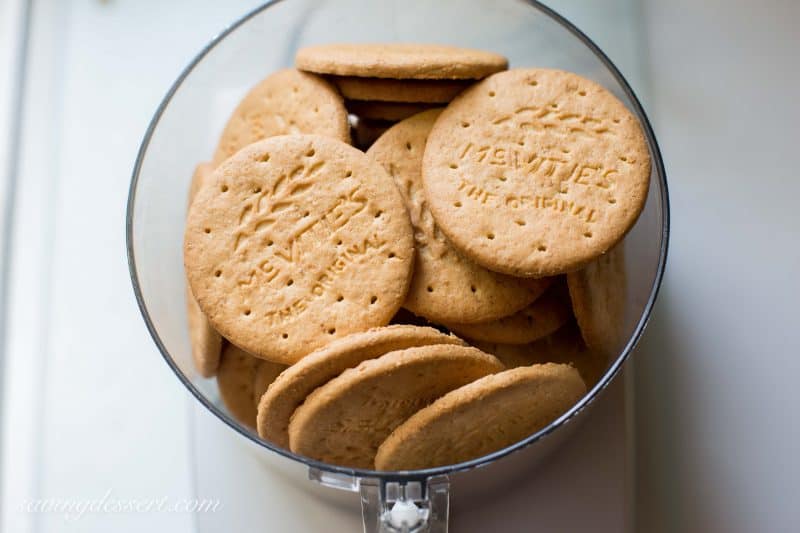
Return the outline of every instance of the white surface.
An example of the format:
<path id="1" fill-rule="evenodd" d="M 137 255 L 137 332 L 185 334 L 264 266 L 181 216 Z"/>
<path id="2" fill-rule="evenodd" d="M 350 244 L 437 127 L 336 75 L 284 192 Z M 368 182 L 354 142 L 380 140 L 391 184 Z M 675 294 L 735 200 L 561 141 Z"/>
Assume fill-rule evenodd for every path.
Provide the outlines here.
<path id="1" fill-rule="evenodd" d="M 15 210 L 9 333 L 5 354 L 8 395 L 4 398 L 3 529 L 10 532 L 45 531 L 191 531 L 194 517 L 188 513 L 88 513 L 79 520 L 68 521 L 59 513 L 26 513 L 19 506 L 32 499 L 63 498 L 81 501 L 103 498 L 110 489 L 112 499 L 186 498 L 192 495 L 187 420 L 189 398 L 162 361 L 136 309 L 125 262 L 124 221 L 126 195 L 136 149 L 154 109 L 185 61 L 238 10 L 235 6 L 195 8 L 191 2 L 171 3 L 173 17 L 156 16 L 144 3 L 74 2 L 35 2 L 18 195 Z M 178 14 L 193 9 L 198 15 L 190 28 L 173 24 Z"/>
<path id="2" fill-rule="evenodd" d="M 0 71 L 7 74 L 0 77 L 0 250 L 5 250 L 7 245 L 7 220 L 5 216 L 10 206 L 13 194 L 12 177 L 16 161 L 12 156 L 16 148 L 15 138 L 18 115 L 15 108 L 19 94 L 19 70 L 23 63 L 24 23 L 25 3 L 20 0 L 0 0 Z M 13 428 L 15 422 L 21 418 L 30 418 L 25 412 L 11 413 L 0 409 L 0 459 L 4 450 L 24 452 L 33 437 L 33 431 L 25 434 L 13 444 L 8 428 Z M 0 408 L 11 394 L 17 394 L 17 385 L 22 381 L 27 381 L 26 371 L 18 365 L 14 366 L 5 364 L 0 351 Z M 3 515 L 3 506 L 6 502 L 2 498 L 2 494 L 9 491 L 11 479 L 26 478 L 25 471 L 31 464 L 23 459 L 20 463 L 10 464 L 3 463 L 0 470 L 3 474 L 0 480 L 0 520 Z M 0 258 L 0 280 L 8 267 L 7 258 Z M 5 287 L 0 287 L 0 303 L 6 300 L 6 291 Z M 15 376 L 15 382 L 3 378 L 12 372 Z M 5 473 L 13 469 L 11 476 Z M 24 444 L 16 449 L 15 444 Z M 0 342 L 5 341 L 0 336 Z"/>
<path id="3" fill-rule="evenodd" d="M 743 1 L 680 2 L 649 2 L 645 14 L 650 38 L 649 62 L 652 82 L 652 119 L 667 163 L 673 219 L 669 262 L 662 292 L 652 322 L 636 359 L 638 402 L 638 531 L 654 532 L 751 532 L 790 533 L 800 531 L 800 462 L 797 452 L 800 435 L 800 395 L 797 378 L 800 373 L 800 329 L 797 325 L 797 300 L 800 295 L 799 184 L 796 160 L 800 138 L 800 61 L 797 56 L 800 3 L 789 0 L 754 3 Z"/>

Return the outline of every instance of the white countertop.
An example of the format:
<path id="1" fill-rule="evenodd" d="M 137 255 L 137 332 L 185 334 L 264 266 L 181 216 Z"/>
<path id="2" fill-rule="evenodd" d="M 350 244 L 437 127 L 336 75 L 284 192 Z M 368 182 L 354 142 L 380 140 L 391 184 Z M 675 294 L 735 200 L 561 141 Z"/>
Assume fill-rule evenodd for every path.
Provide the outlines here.
<path id="1" fill-rule="evenodd" d="M 651 324 L 635 356 L 636 456 L 636 532 L 787 532 L 800 530 L 800 510 L 794 495 L 800 470 L 795 451 L 800 431 L 796 377 L 800 372 L 800 332 L 791 324 L 800 287 L 799 211 L 800 185 L 790 161 L 800 139 L 795 26 L 800 22 L 800 3 L 773 1 L 760 9 L 744 1 L 662 4 L 649 0 L 597 4 L 587 1 L 549 3 L 586 31 L 610 55 L 643 98 L 662 147 L 670 186 L 673 226 L 667 274 Z M 115 498 L 188 498 L 200 487 L 214 486 L 214 477 L 199 479 L 192 459 L 230 449 L 225 439 L 193 444 L 198 427 L 210 424 L 208 436 L 223 426 L 198 409 L 162 361 L 141 320 L 130 288 L 124 249 L 124 204 L 137 146 L 153 111 L 179 70 L 214 33 L 257 1 L 141 3 L 135 1 L 34 2 L 13 223 L 10 288 L 2 380 L 2 531 L 125 531 L 186 532 L 218 528 L 190 513 L 95 514 L 72 522 L 57 514 L 20 512 L 19 504 L 34 497 L 101 498 L 109 488 Z M 523 500 L 503 509 L 514 521 L 495 526 L 499 532 L 530 523 L 530 510 Z M 0 23 L 16 12 L 22 0 L 0 0 Z M 0 82 L 0 112 L 4 112 L 13 83 Z M 0 45 L 16 41 L 1 23 Z M 479 528 L 489 515 L 477 512 L 469 522 Z M 10 114 L 0 115 L 0 132 L 6 135 Z M 581 513 L 581 506 L 565 503 L 565 512 Z M 330 510 L 329 520 L 352 520 Z M 235 495 L 237 504 L 254 500 Z"/>

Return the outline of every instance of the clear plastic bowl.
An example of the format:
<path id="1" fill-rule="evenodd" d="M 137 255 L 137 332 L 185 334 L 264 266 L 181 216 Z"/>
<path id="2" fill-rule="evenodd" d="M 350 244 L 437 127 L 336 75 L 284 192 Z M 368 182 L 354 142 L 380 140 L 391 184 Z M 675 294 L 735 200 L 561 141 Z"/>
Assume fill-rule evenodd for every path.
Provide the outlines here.
<path id="1" fill-rule="evenodd" d="M 183 384 L 207 408 L 232 429 L 254 442 L 266 454 L 277 454 L 308 466 L 317 480 L 352 479 L 351 489 L 371 487 L 365 480 L 381 480 L 377 489 L 380 502 L 386 497 L 386 483 L 436 479 L 484 465 L 537 443 L 580 413 L 616 375 L 642 333 L 656 297 L 666 261 L 669 221 L 667 185 L 659 149 L 646 115 L 625 79 L 598 47 L 570 23 L 540 3 L 518 0 L 388 1 L 350 0 L 340 1 L 287 0 L 271 2 L 245 15 L 214 38 L 191 62 L 179 76 L 156 111 L 143 140 L 133 172 L 127 212 L 127 244 L 132 284 L 145 322 L 163 356 Z M 193 367 L 186 324 L 182 243 L 187 193 L 194 165 L 210 158 L 225 121 L 245 91 L 272 71 L 292 65 L 295 51 L 301 46 L 329 42 L 415 42 L 452 44 L 494 51 L 508 56 L 511 66 L 539 66 L 570 70 L 600 83 L 619 97 L 641 121 L 652 156 L 651 186 L 644 211 L 626 238 L 627 295 L 624 318 L 625 337 L 602 379 L 569 411 L 541 431 L 509 447 L 462 464 L 405 473 L 389 473 L 347 468 L 314 461 L 268 443 L 230 417 L 221 403 L 215 382 L 201 378 Z"/>

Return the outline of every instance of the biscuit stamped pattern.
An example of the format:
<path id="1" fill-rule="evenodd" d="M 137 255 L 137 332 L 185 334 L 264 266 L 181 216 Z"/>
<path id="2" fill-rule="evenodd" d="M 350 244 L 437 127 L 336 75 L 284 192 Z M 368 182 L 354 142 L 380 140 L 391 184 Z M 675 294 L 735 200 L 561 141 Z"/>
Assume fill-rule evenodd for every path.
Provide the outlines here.
<path id="1" fill-rule="evenodd" d="M 337 140 L 309 135 L 275 136 L 248 146 L 219 166 L 213 186 L 202 192 L 199 201 L 204 207 L 190 210 L 186 257 L 188 273 L 211 273 L 209 281 L 193 285 L 199 305 L 206 308 L 210 321 L 224 336 L 238 340 L 236 344 L 261 357 L 289 364 L 332 339 L 373 326 L 385 325 L 400 306 L 410 277 L 412 241 L 410 224 L 404 214 L 399 193 L 384 194 L 392 185 L 390 176 L 361 152 Z"/>
<path id="2" fill-rule="evenodd" d="M 244 260 L 253 265 L 247 273 L 237 279 L 237 286 L 280 285 L 291 287 L 295 282 L 296 272 L 307 270 L 299 266 L 317 268 L 310 280 L 310 289 L 282 308 L 267 312 L 265 318 L 268 325 L 280 325 L 294 318 L 308 307 L 309 302 L 334 288 L 336 278 L 351 264 L 359 262 L 362 258 L 383 253 L 389 258 L 394 258 L 393 252 L 386 252 L 387 241 L 375 233 L 347 246 L 338 235 L 347 232 L 347 225 L 355 216 L 370 209 L 370 204 L 357 182 L 348 185 L 323 212 L 313 214 L 302 206 L 312 201 L 308 197 L 315 182 L 324 171 L 325 162 L 313 159 L 315 153 L 312 149 L 305 154 L 309 161 L 280 176 L 269 188 L 256 187 L 249 202 L 241 209 L 238 226 L 234 233 L 232 252 Z M 325 241 L 336 246 L 336 256 L 325 265 L 309 265 L 304 259 L 308 252 Z M 275 224 L 279 218 L 293 220 L 290 230 L 276 230 Z M 352 172 L 348 170 L 342 177 L 346 180 L 352 177 Z M 249 254 L 256 255 L 255 261 L 247 261 Z M 381 212 L 375 209 L 375 218 L 380 218 Z"/>
<path id="3" fill-rule="evenodd" d="M 618 119 L 611 120 L 567 112 L 558 113 L 559 104 L 555 102 L 541 107 L 525 106 L 491 121 L 491 125 L 508 124 L 522 133 L 516 144 L 485 143 L 468 141 L 458 150 L 458 161 L 497 169 L 500 173 L 493 173 L 498 184 L 497 192 L 490 191 L 463 174 L 459 178 L 457 189 L 465 199 L 490 207 L 509 208 L 513 210 L 526 208 L 547 209 L 575 217 L 589 224 L 597 221 L 600 207 L 594 207 L 562 197 L 569 194 L 571 187 L 583 187 L 605 197 L 607 204 L 614 205 L 617 199 L 612 195 L 616 185 L 615 175 L 619 174 L 618 166 L 609 166 L 603 162 L 576 158 L 566 144 L 559 146 L 550 145 L 543 150 L 525 147 L 529 144 L 527 137 L 546 134 L 552 140 L 560 137 L 574 143 L 574 135 L 585 136 L 590 140 L 600 136 L 615 136 L 614 128 L 609 122 L 619 123 Z M 554 191 L 550 194 L 527 194 L 503 190 L 510 171 L 522 176 L 539 190 Z M 636 161 L 632 156 L 623 155 L 618 158 L 620 164 L 632 165 Z M 458 170 L 460 163 L 450 163 L 451 170 Z M 468 128 L 470 124 L 464 121 L 461 127 Z M 518 225 L 525 225 L 525 221 L 518 221 Z"/>

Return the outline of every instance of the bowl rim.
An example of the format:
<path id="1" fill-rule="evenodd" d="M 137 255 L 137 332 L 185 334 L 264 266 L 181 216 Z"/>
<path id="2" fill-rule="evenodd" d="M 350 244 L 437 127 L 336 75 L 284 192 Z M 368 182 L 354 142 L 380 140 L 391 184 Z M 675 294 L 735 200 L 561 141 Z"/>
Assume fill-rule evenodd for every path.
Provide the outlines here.
<path id="1" fill-rule="evenodd" d="M 639 341 L 649 321 L 662 282 L 667 260 L 670 229 L 670 210 L 667 180 L 661 153 L 650 122 L 639 100 L 623 75 L 603 51 L 584 33 L 559 13 L 537 0 L 522 0 L 527 4 L 543 13 L 583 42 L 608 70 L 625 93 L 641 123 L 651 153 L 656 181 L 660 191 L 662 223 L 658 266 L 647 302 L 632 334 L 626 345 L 593 388 L 566 412 L 543 429 L 511 445 L 481 457 L 455 464 L 425 469 L 391 472 L 338 466 L 293 453 L 264 440 L 242 426 L 210 401 L 177 366 L 160 337 L 147 309 L 142 293 L 136 268 L 134 245 L 133 215 L 139 176 L 150 142 L 164 112 L 185 80 L 206 55 L 230 34 L 263 11 L 285 0 L 268 0 L 240 17 L 214 36 L 185 66 L 162 99 L 149 123 L 137 154 L 130 183 L 126 212 L 126 246 L 129 272 L 137 304 L 150 334 L 164 360 L 184 385 L 200 403 L 237 433 L 257 445 L 308 467 L 335 474 L 359 478 L 379 478 L 386 481 L 399 481 L 420 480 L 464 471 L 487 465 L 539 441 L 570 421 L 588 407 L 615 378 Z"/>

